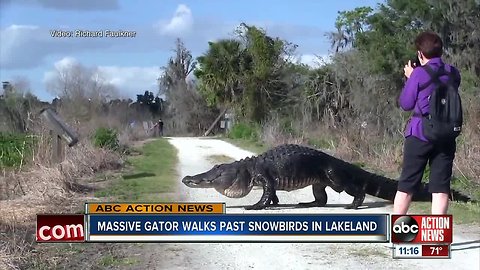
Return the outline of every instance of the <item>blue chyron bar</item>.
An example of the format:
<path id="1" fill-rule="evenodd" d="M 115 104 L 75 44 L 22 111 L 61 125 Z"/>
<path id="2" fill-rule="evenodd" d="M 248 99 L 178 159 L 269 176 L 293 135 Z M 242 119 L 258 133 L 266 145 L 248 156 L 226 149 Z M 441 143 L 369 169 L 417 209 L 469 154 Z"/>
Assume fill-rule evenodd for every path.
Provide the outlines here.
<path id="1" fill-rule="evenodd" d="M 165 215 L 144 214 L 138 215 L 126 214 L 96 214 L 87 216 L 86 220 L 87 226 L 86 242 L 93 242 L 233 242 L 350 242 L 389 243 L 389 214 L 247 214 Z"/>

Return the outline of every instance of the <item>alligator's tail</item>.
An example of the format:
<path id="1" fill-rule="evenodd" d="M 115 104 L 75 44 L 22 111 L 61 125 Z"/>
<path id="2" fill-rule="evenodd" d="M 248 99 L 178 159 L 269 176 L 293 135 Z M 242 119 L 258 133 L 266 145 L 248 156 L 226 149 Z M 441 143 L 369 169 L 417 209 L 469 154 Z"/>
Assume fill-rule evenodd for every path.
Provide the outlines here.
<path id="1" fill-rule="evenodd" d="M 431 201 L 432 197 L 430 192 L 428 190 L 428 184 L 422 183 L 419 189 L 413 196 L 412 200 L 415 201 Z M 476 202 L 476 201 L 466 195 L 461 193 L 457 190 L 451 189 L 449 194 L 450 200 L 454 201 L 465 202 Z"/>
<path id="2" fill-rule="evenodd" d="M 396 195 L 398 182 L 392 179 L 362 170 L 364 173 L 363 177 L 361 178 L 364 182 L 363 188 L 366 193 L 373 196 L 387 200 L 393 201 Z"/>
<path id="3" fill-rule="evenodd" d="M 366 180 L 364 180 L 364 189 L 367 194 L 387 200 L 392 201 L 394 200 L 397 190 L 398 185 L 398 181 L 382 176 L 375 174 L 363 170 L 366 177 L 361 177 Z M 428 184 L 422 183 L 419 189 L 413 196 L 412 201 L 431 201 L 431 194 L 428 190 Z M 450 193 L 450 198 L 452 201 L 469 202 L 475 202 L 474 200 L 467 196 L 457 191 L 452 189 Z"/>

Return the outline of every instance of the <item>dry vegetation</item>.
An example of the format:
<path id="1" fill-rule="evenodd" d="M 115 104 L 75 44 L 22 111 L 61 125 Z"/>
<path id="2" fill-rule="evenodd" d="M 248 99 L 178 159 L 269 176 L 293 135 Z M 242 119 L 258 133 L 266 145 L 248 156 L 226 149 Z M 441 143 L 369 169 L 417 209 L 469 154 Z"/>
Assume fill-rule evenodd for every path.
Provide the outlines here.
<path id="1" fill-rule="evenodd" d="M 86 67 L 76 62 L 63 67 L 58 67 L 54 76 L 48 80 L 47 89 L 60 98 L 49 103 L 40 101 L 30 93 L 28 82 L 13 82 L 5 87 L 5 95 L 0 98 L 0 179 L 0 269 L 49 268 L 61 265 L 65 266 L 65 256 L 61 254 L 72 252 L 72 247 L 65 247 L 35 244 L 35 222 L 37 213 L 74 213 L 83 211 L 83 203 L 88 200 L 95 200 L 93 186 L 98 187 L 105 184 L 92 181 L 97 174 L 123 167 L 123 156 L 131 151 L 130 146 L 153 135 L 153 131 L 144 129 L 144 121 L 151 122 L 163 116 L 166 126 L 166 135 L 178 132 L 198 134 L 207 128 L 203 127 L 211 123 L 209 112 L 199 115 L 188 112 L 187 108 L 193 108 L 197 111 L 203 110 L 199 95 L 193 96 L 177 92 L 177 99 L 165 111 L 163 102 L 148 92 L 138 95 L 136 101 L 128 100 L 112 99 L 117 91 L 112 85 L 105 81 L 99 69 Z M 52 161 L 52 138 L 38 114 L 45 107 L 53 108 L 79 136 L 80 142 L 71 148 L 66 147 L 65 159 L 59 164 Z M 115 140 L 108 144 L 111 149 L 101 148 L 97 143 L 98 133 L 109 136 L 114 133 Z M 117 255 L 112 253 L 109 245 L 96 245 L 97 248 L 106 249 L 107 255 L 113 258 Z M 103 258 L 98 258 L 100 251 L 91 254 L 84 250 L 85 256 L 96 257 L 101 265 Z M 28 139 L 35 143 L 27 145 L 16 137 Z M 4 154 L 15 158 L 1 159 Z M 14 139 L 14 143 L 9 142 L 10 138 Z"/>
<path id="2" fill-rule="evenodd" d="M 108 150 L 95 148 L 88 139 L 82 140 L 79 144 L 66 150 L 65 160 L 59 164 L 51 164 L 47 149 L 51 149 L 47 134 L 39 134 L 40 140 L 30 160 L 25 160 L 25 165 L 16 169 L 3 169 L 0 179 L 0 269 L 10 268 L 15 269 L 32 262 L 39 254 L 31 252 L 35 250 L 35 227 L 36 213 L 74 213 L 82 210 L 84 200 L 93 198 L 86 197 L 91 189 L 86 184 L 86 180 L 97 172 L 109 169 L 117 169 L 122 166 L 122 160 L 119 155 Z"/>
<path id="3" fill-rule="evenodd" d="M 59 103 L 53 104 L 39 102 L 35 97 L 25 95 L 16 88 L 4 100 L 0 99 L 0 119 L 6 123 L 0 127 L 0 132 L 5 132 L 24 136 L 35 142 L 30 145 L 24 144 L 0 150 L 0 155 L 10 155 L 12 151 L 16 151 L 16 165 L 6 166 L 0 162 L 0 269 L 51 268 L 65 263 L 66 254 L 72 252 L 72 246 L 36 245 L 35 238 L 36 213 L 83 213 L 84 201 L 97 200 L 93 196 L 94 186 L 90 183 L 96 174 L 110 170 L 117 170 L 123 167 L 124 150 L 128 150 L 128 145 L 135 140 L 142 139 L 151 135 L 146 133 L 141 125 L 129 126 L 131 120 L 143 119 L 147 120 L 151 118 L 142 108 L 129 108 L 129 101 L 121 101 L 115 104 L 99 101 L 93 102 L 84 97 L 77 97 L 74 102 L 64 99 Z M 80 142 L 72 147 L 65 147 L 65 159 L 60 163 L 53 162 L 52 147 L 52 137 L 38 113 L 43 107 L 53 107 L 66 122 L 79 136 Z M 111 128 L 117 131 L 120 148 L 113 150 L 94 146 L 93 139 L 96 130 L 101 127 Z M 108 244 L 98 248 L 108 249 Z"/>

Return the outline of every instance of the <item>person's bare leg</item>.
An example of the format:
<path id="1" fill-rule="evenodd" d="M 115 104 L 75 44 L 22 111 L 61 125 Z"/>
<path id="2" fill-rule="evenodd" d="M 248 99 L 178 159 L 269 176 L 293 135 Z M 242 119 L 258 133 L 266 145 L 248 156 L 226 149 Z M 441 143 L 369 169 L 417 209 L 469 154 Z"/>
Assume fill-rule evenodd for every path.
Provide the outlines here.
<path id="1" fill-rule="evenodd" d="M 449 194 L 447 193 L 432 193 L 432 214 L 435 215 L 443 215 L 447 214 L 449 202 Z"/>
<path id="2" fill-rule="evenodd" d="M 403 215 L 406 214 L 409 208 L 410 203 L 412 199 L 412 194 L 406 193 L 401 191 L 397 191 L 394 201 L 394 207 L 393 214 L 399 215 Z"/>

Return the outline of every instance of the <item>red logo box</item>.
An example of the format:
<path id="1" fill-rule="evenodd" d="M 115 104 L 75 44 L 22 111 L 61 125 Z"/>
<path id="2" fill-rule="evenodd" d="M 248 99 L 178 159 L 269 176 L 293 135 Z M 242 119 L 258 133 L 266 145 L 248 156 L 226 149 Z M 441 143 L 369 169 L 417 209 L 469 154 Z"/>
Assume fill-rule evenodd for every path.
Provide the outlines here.
<path id="1" fill-rule="evenodd" d="M 436 243 L 448 244 L 452 243 L 453 235 L 453 215 L 391 215 L 391 221 L 392 229 L 391 231 L 393 243 L 408 243 L 413 244 Z"/>
<path id="2" fill-rule="evenodd" d="M 37 215 L 36 242 L 85 242 L 85 233 L 84 229 L 85 219 L 83 214 L 77 214 L 73 215 Z"/>

